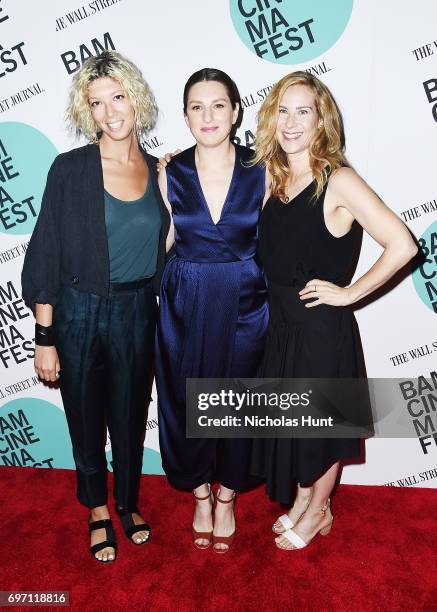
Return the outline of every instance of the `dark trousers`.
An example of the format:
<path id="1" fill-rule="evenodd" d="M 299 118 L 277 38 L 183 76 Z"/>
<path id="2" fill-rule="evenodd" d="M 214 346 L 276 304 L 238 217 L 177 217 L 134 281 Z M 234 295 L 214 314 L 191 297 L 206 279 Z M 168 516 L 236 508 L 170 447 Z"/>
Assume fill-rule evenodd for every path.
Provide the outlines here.
<path id="1" fill-rule="evenodd" d="M 112 284 L 108 299 L 93 294 L 80 292 L 71 288 L 65 289 L 54 311 L 55 342 L 61 365 L 60 387 L 72 443 L 77 476 L 77 495 L 80 502 L 90 508 L 107 504 L 107 466 L 105 452 L 106 424 L 109 431 L 112 449 L 114 478 L 114 495 L 117 506 L 128 509 L 136 506 L 142 463 L 143 444 L 146 422 L 146 407 L 150 392 L 157 305 L 150 281 Z"/>

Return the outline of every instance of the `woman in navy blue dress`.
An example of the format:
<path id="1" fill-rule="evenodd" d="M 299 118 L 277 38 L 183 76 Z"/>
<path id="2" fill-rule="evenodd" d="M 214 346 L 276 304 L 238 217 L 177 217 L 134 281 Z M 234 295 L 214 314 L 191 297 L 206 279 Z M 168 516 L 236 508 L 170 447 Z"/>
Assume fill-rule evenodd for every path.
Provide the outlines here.
<path id="1" fill-rule="evenodd" d="M 249 473 L 250 440 L 222 439 L 186 439 L 186 378 L 253 377 L 257 375 L 262 355 L 268 318 L 265 284 L 262 273 L 254 259 L 257 237 L 257 226 L 265 192 L 265 170 L 261 167 L 247 165 L 252 156 L 251 150 L 231 143 L 231 138 L 241 118 L 241 101 L 236 85 L 225 73 L 214 69 L 202 69 L 191 76 L 184 89 L 184 113 L 186 122 L 197 144 L 177 155 L 159 177 L 162 194 L 172 214 L 174 225 L 169 233 L 168 246 L 175 242 L 175 256 L 167 264 L 161 286 L 157 346 L 156 380 L 159 401 L 160 443 L 163 466 L 171 485 L 182 490 L 193 491 L 196 501 L 193 525 L 193 541 L 198 548 L 208 548 L 212 541 L 215 552 L 226 552 L 231 544 L 235 528 L 233 502 L 235 491 L 249 488 L 258 482 Z M 213 530 L 211 483 L 219 481 L 214 524 Z"/>

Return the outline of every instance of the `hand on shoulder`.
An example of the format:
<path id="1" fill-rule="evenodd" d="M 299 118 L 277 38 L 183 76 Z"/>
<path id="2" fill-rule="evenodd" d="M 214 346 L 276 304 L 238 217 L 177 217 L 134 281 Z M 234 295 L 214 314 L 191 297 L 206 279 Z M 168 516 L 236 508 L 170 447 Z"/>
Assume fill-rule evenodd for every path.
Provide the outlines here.
<path id="1" fill-rule="evenodd" d="M 172 157 L 173 157 L 179 154 L 183 150 L 179 149 L 176 149 L 173 153 L 169 153 L 169 152 L 165 153 L 164 156 L 160 157 L 157 163 L 157 168 L 158 172 L 159 172 L 167 167 L 166 166 L 171 162 Z"/>

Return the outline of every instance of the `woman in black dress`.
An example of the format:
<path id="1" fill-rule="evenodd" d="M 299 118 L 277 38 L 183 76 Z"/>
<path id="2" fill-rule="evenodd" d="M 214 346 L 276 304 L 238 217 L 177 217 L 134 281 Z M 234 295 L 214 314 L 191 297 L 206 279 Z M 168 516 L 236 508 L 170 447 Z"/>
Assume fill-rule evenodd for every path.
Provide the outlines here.
<path id="1" fill-rule="evenodd" d="M 322 81 L 304 72 L 295 72 L 285 77 L 275 85 L 260 110 L 255 162 L 266 164 L 271 178 L 271 194 L 260 219 L 259 255 L 265 269 L 268 281 L 270 320 L 263 372 L 265 377 L 302 378 L 359 378 L 359 337 L 354 316 L 350 306 L 382 285 L 413 257 L 417 249 L 407 229 L 346 162 L 342 149 L 341 119 L 332 95 Z M 329 497 L 336 481 L 340 460 L 360 456 L 359 439 L 261 439 L 254 445 L 253 472 L 265 476 L 268 495 L 285 504 L 291 504 L 293 484 L 299 484 L 292 508 L 273 525 L 277 546 L 283 549 L 303 548 L 318 532 L 325 536 L 330 530 L 333 518 L 330 508 Z M 360 241 L 360 225 L 384 248 L 382 254 L 364 275 L 350 285 L 353 261 Z"/>

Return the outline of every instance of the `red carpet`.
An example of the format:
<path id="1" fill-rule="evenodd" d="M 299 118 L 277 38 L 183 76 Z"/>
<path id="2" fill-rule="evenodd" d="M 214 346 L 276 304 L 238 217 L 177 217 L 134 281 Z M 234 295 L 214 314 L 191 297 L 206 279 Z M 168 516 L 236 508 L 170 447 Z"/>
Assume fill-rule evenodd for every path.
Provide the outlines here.
<path id="1" fill-rule="evenodd" d="M 437 491 L 429 489 L 406 489 L 341 485 L 333 500 L 334 527 L 328 538 L 317 537 L 306 550 L 286 553 L 275 549 L 270 526 L 282 509 L 265 498 L 262 489 L 240 496 L 237 505 L 238 534 L 230 552 L 224 555 L 195 549 L 191 542 L 190 526 L 192 507 L 191 495 L 173 491 L 162 476 L 142 477 L 141 509 L 154 530 L 150 545 L 136 548 L 125 539 L 116 516 L 114 522 L 119 538 L 119 554 L 115 564 L 104 566 L 94 561 L 87 549 L 88 541 L 86 530 L 87 511 L 76 503 L 74 495 L 75 477 L 71 471 L 24 468 L 0 468 L 1 521 L 1 561 L 0 590 L 69 590 L 71 610 L 176 610 L 180 611 L 213 610 L 241 611 L 262 609 L 281 610 L 437 610 L 437 532 L 436 523 Z"/>

